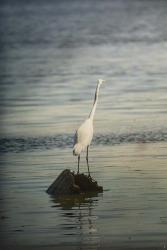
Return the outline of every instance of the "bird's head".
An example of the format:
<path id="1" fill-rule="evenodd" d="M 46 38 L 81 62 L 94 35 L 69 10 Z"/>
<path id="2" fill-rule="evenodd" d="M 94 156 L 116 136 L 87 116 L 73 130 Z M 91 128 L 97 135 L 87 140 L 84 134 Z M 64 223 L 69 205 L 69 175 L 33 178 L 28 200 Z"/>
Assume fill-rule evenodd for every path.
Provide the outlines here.
<path id="1" fill-rule="evenodd" d="M 102 79 L 98 79 L 98 84 L 100 85 L 106 81 Z"/>

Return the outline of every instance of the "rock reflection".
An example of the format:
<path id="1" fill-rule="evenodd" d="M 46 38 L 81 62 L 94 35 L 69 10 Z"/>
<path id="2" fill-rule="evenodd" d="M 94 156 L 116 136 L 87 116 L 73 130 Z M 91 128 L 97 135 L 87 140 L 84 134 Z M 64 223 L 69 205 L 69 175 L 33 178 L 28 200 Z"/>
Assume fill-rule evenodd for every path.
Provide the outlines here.
<path id="1" fill-rule="evenodd" d="M 52 200 L 55 204 L 54 206 L 60 208 L 63 212 L 62 214 L 64 222 L 65 220 L 65 225 L 63 225 L 63 234 L 68 237 L 71 236 L 73 237 L 76 236 L 75 241 L 77 245 L 76 249 L 80 250 L 85 249 L 90 249 L 94 250 L 98 249 L 98 248 L 100 244 L 100 239 L 98 231 L 98 218 L 95 214 L 95 208 L 97 207 L 98 199 L 99 194 L 95 193 L 91 193 L 87 194 L 78 195 L 59 197 L 57 198 L 53 197 Z M 71 243 L 71 239 L 69 239 L 70 245 Z"/>

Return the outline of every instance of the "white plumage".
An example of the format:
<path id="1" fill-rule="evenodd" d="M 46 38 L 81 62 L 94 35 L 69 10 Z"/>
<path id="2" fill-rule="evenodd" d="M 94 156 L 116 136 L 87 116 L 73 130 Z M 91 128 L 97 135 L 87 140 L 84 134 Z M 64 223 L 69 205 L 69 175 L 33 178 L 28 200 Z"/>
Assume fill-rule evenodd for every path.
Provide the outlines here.
<path id="1" fill-rule="evenodd" d="M 82 151 L 88 146 L 89 146 L 92 140 L 93 134 L 93 124 L 91 120 L 90 119 L 86 119 L 88 120 L 85 120 L 83 124 L 80 126 L 75 135 L 75 144 L 73 150 L 74 155 L 76 155 L 76 156 L 81 154 L 81 150 Z"/>
<path id="2" fill-rule="evenodd" d="M 81 152 L 87 148 L 86 161 L 87 159 L 88 175 L 90 176 L 89 166 L 88 159 L 88 150 L 92 140 L 93 136 L 93 121 L 96 108 L 98 99 L 99 89 L 102 83 L 105 82 L 104 80 L 100 79 L 99 78 L 95 93 L 95 96 L 92 110 L 91 111 L 88 118 L 84 121 L 78 129 L 75 134 L 74 140 L 73 155 L 78 156 L 78 172 L 79 174 L 79 170 L 80 156 Z"/>

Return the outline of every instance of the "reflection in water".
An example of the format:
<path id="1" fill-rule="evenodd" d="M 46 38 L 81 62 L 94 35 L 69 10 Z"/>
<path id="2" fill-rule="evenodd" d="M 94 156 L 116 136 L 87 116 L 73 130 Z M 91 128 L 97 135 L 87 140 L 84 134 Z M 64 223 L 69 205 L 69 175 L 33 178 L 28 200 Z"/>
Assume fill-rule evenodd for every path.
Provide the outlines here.
<path id="1" fill-rule="evenodd" d="M 100 239 L 98 231 L 97 222 L 98 217 L 94 215 L 93 210 L 94 212 L 94 207 L 98 205 L 97 204 L 98 198 L 97 200 L 98 194 L 96 193 L 90 193 L 88 194 L 75 195 L 59 197 L 58 198 L 52 197 L 52 201 L 55 203 L 54 207 L 60 207 L 63 211 L 62 215 L 66 220 L 66 222 L 64 226 L 63 224 L 64 235 L 67 236 L 72 236 L 76 235 L 76 240 L 78 243 L 77 249 L 85 249 L 85 247 L 90 247 L 88 248 L 94 250 L 98 248 L 100 244 Z M 69 225 L 67 225 L 67 221 L 69 221 Z"/>

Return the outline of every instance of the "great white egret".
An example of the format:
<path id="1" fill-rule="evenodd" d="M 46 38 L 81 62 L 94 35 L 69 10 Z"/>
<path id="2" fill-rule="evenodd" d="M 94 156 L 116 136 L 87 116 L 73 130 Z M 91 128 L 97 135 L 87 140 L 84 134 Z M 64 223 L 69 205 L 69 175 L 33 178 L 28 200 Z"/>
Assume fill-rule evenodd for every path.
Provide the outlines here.
<path id="1" fill-rule="evenodd" d="M 80 155 L 82 151 L 86 148 L 87 149 L 86 158 L 88 170 L 88 176 L 90 177 L 89 163 L 88 158 L 88 150 L 92 140 L 93 136 L 93 121 L 97 104 L 99 91 L 101 84 L 105 82 L 106 81 L 102 79 L 98 79 L 98 83 L 96 88 L 94 100 L 93 107 L 88 117 L 81 125 L 77 130 L 75 134 L 74 139 L 73 155 L 78 156 L 78 169 L 77 174 L 79 173 Z"/>

